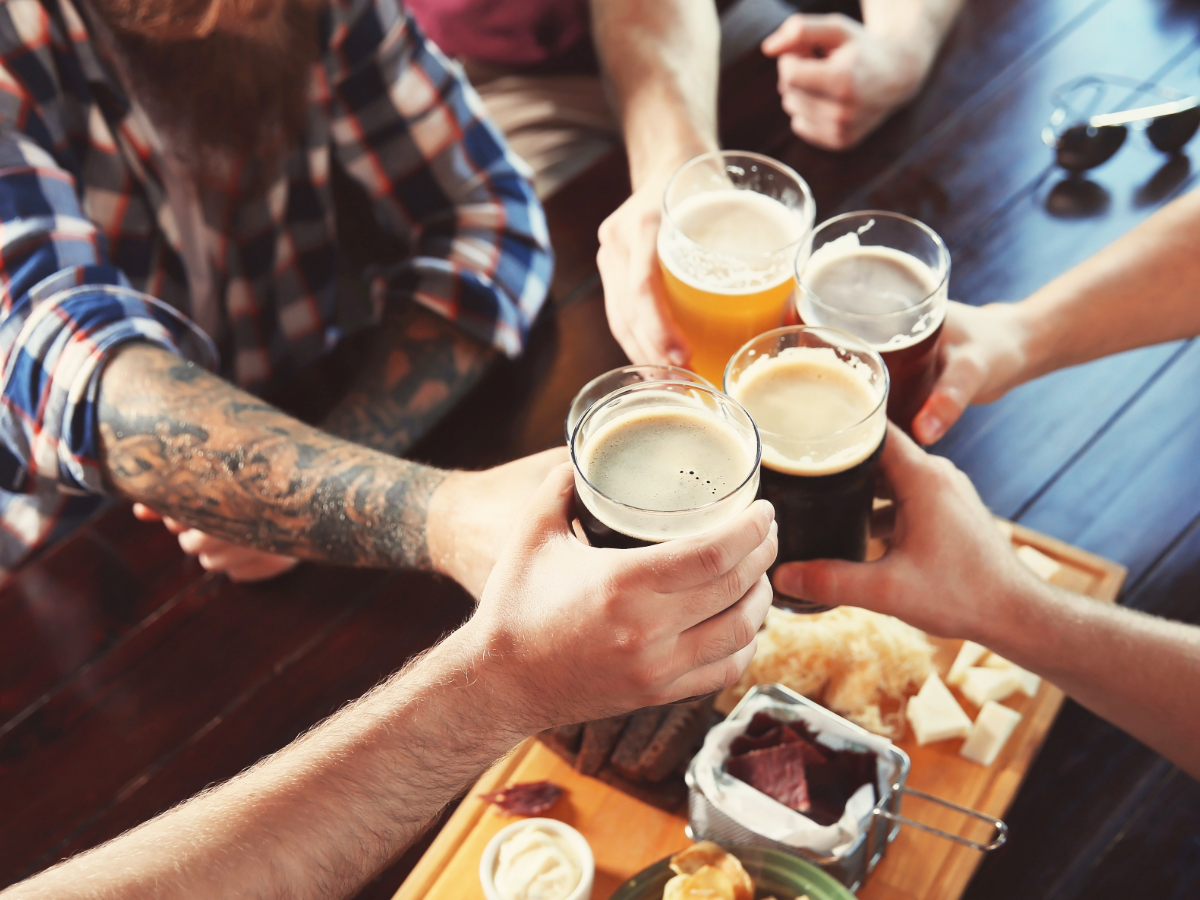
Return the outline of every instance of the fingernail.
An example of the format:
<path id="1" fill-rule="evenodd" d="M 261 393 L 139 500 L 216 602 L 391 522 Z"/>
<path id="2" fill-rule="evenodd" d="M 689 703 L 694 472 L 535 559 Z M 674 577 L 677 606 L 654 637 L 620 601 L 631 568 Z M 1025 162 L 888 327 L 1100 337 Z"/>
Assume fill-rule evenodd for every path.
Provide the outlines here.
<path id="1" fill-rule="evenodd" d="M 926 439 L 923 443 L 931 444 L 937 441 L 942 435 L 945 426 L 941 419 L 934 415 L 926 415 L 921 419 L 922 429 Z"/>
<path id="2" fill-rule="evenodd" d="M 683 367 L 688 361 L 685 353 L 678 349 L 672 349 L 668 351 L 668 358 L 672 365 Z"/>

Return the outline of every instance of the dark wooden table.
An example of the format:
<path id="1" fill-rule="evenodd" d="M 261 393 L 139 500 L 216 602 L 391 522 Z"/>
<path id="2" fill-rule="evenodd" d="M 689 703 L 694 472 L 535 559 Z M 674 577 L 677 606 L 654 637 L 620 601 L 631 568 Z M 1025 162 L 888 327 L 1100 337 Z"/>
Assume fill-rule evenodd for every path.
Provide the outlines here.
<path id="1" fill-rule="evenodd" d="M 272 583 L 244 588 L 203 573 L 160 527 L 138 524 L 122 505 L 0 586 L 0 886 L 18 880 L 63 857 L 108 839 L 273 751 L 395 669 L 469 614 L 471 602 L 455 585 L 431 577 L 306 566 Z M 1053 87 L 1080 74 L 1102 71 L 1155 79 L 1187 91 L 1200 89 L 1200 4 L 1181 0 L 967 0 L 966 9 L 920 99 L 851 154 L 837 155 L 809 149 L 791 135 L 777 104 L 772 65 L 751 54 L 727 70 L 722 87 L 723 142 L 772 154 L 796 167 L 815 189 L 820 217 L 868 205 L 917 215 L 945 237 L 953 253 L 952 296 L 973 303 L 1019 298 L 1096 251 L 1194 182 L 1189 156 L 1164 158 L 1137 135 L 1086 183 L 1062 186 L 1039 139 Z M 970 474 L 993 511 L 1125 564 L 1131 571 L 1122 603 L 1172 618 L 1200 621 L 1200 348 L 1189 341 L 1133 352 L 1047 377 L 969 415 L 937 448 Z M 1200 786 L 1160 757 L 1074 704 L 1066 705 L 1009 816 L 1013 839 L 983 863 L 967 894 L 969 898 L 1200 897 Z M 570 397 L 587 379 L 624 361 L 607 331 L 595 263 L 596 227 L 627 190 L 622 158 L 604 160 L 547 204 L 558 257 L 553 315 L 542 321 L 526 359 L 503 368 L 417 449 L 416 456 L 444 465 L 480 467 L 555 445 Z M 371 884 L 361 897 L 389 898 L 423 848 L 421 844 Z"/>

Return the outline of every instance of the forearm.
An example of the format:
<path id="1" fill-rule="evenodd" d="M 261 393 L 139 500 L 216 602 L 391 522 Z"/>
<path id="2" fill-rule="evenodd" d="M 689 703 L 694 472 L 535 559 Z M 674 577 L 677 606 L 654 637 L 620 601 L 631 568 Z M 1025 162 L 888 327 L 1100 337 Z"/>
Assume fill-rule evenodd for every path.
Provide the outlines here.
<path id="1" fill-rule="evenodd" d="M 1055 370 L 1133 348 L 1200 335 L 1200 253 L 1200 191 L 1194 191 L 1170 203 L 1132 231 L 1012 307 L 1021 331 L 1025 360 L 1019 381 L 1026 381 Z"/>
<path id="2" fill-rule="evenodd" d="M 426 525 L 431 498 L 446 473 L 354 444 L 303 424 L 169 352 L 139 343 L 123 346 L 108 363 L 101 378 L 99 406 L 100 455 L 106 478 L 117 492 L 218 538 L 279 553 L 351 565 L 429 569 Z"/>
<path id="3" fill-rule="evenodd" d="M 916 43 L 932 50 L 931 59 L 936 53 L 962 6 L 964 0 L 861 0 L 864 24 L 871 31 L 881 36 Z"/>
<path id="4" fill-rule="evenodd" d="M 987 633 L 978 636 L 979 642 L 1021 666 L 1048 679 L 1082 705 L 1133 735 L 1192 775 L 1200 777 L 1200 628 L 1101 603 L 1039 583 L 988 618 Z"/>
<path id="5" fill-rule="evenodd" d="M 439 315 L 415 304 L 386 316 L 373 330 L 359 373 L 350 390 L 321 424 L 325 430 L 344 439 L 393 455 L 403 455 L 478 383 L 497 357 L 497 351 L 470 338 Z"/>
<path id="6" fill-rule="evenodd" d="M 720 31 L 715 5 L 708 0 L 662 0 L 650 4 L 639 0 L 592 0 L 593 33 L 601 62 L 620 114 L 634 189 L 657 178 L 663 178 L 689 158 L 716 148 L 716 100 Z"/>
<path id="7" fill-rule="evenodd" d="M 442 808 L 525 735 L 506 720 L 509 706 L 490 681 L 486 656 L 467 626 L 384 685 L 331 718 L 308 735 L 243 774 L 103 846 L 13 888 L 5 897 L 103 898 L 229 896 L 273 898 L 322 898 L 350 896 L 418 837 Z"/>

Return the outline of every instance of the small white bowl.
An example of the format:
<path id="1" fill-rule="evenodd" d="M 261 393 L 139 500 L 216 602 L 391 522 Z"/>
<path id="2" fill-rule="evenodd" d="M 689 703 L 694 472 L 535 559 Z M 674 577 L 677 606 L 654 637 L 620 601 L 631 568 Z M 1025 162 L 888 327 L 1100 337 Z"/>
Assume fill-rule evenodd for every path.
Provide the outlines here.
<path id="1" fill-rule="evenodd" d="M 589 900 L 593 887 L 595 868 L 594 857 L 590 846 L 582 834 L 572 827 L 558 820 L 547 818 L 530 818 L 517 821 L 507 826 L 495 835 L 486 846 L 481 858 L 479 872 L 480 881 L 487 900 L 502 900 L 494 882 L 494 875 L 499 848 L 509 838 L 522 829 L 533 826 L 561 835 L 574 852 L 580 867 L 580 880 L 574 891 L 568 895 L 567 900 Z"/>

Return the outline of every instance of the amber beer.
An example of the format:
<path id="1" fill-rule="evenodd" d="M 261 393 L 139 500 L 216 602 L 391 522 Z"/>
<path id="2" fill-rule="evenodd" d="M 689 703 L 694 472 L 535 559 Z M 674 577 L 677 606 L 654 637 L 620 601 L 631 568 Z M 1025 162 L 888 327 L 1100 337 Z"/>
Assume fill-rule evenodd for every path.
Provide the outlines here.
<path id="1" fill-rule="evenodd" d="M 720 152 L 699 156 L 683 166 L 669 181 L 664 197 L 664 214 L 658 240 L 658 253 L 670 312 L 692 346 L 691 368 L 714 383 L 719 383 L 729 357 L 749 338 L 779 325 L 794 291 L 794 258 L 806 255 L 816 208 L 807 184 L 791 169 L 758 153 Z"/>
<path id="2" fill-rule="evenodd" d="M 812 254 L 797 264 L 799 318 L 805 324 L 832 327 L 855 335 L 879 352 L 891 373 L 888 416 L 911 434 L 912 421 L 930 395 L 938 374 L 938 349 L 947 305 L 950 256 L 939 236 L 921 222 L 893 213 L 870 211 L 845 214 L 823 223 L 814 233 Z"/>
<path id="3" fill-rule="evenodd" d="M 644 382 L 620 389 L 595 403 L 582 418 L 573 435 L 571 451 L 575 469 L 576 513 L 593 547 L 632 548 L 702 533 L 727 521 L 753 503 L 758 489 L 761 445 L 752 419 L 740 405 L 713 387 L 673 382 Z"/>
<path id="4" fill-rule="evenodd" d="M 730 361 L 725 378 L 726 390 L 746 408 L 758 426 L 763 445 L 761 495 L 774 504 L 779 530 L 778 562 L 830 558 L 862 561 L 866 556 L 877 466 L 886 433 L 887 369 L 877 353 L 853 336 L 830 329 L 793 326 L 772 331 L 746 344 Z M 777 602 L 803 612 L 818 610 L 803 599 L 777 596 Z"/>

